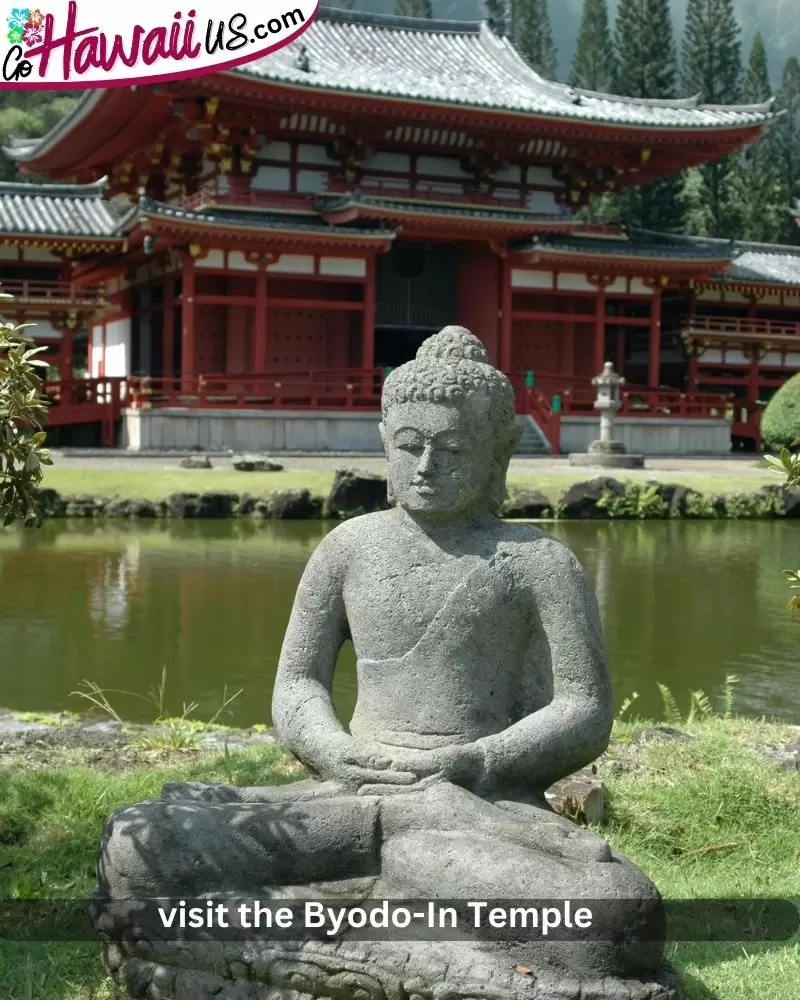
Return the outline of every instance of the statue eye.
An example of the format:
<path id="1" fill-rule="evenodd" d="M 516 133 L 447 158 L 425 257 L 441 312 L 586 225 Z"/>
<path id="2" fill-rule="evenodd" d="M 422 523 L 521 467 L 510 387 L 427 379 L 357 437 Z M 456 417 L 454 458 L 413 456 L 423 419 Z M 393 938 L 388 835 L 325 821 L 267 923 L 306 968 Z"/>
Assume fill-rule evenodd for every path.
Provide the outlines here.
<path id="1" fill-rule="evenodd" d="M 395 442 L 396 447 L 402 450 L 412 453 L 422 452 L 424 445 L 421 440 L 413 438 L 401 438 Z"/>

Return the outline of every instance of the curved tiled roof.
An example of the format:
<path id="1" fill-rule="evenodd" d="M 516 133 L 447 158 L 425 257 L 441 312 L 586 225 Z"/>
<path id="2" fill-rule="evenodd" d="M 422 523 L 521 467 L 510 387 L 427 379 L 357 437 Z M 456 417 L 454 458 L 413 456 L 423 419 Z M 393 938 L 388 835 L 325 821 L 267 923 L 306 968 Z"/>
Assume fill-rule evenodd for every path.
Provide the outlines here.
<path id="1" fill-rule="evenodd" d="M 730 244 L 726 241 L 676 240 L 662 239 L 660 234 L 652 233 L 646 240 L 637 235 L 629 239 L 623 236 L 610 238 L 575 236 L 535 237 L 531 242 L 520 245 L 517 249 L 522 252 L 548 251 L 558 254 L 593 255 L 610 258 L 699 261 L 703 260 L 721 264 L 729 262 L 731 258 Z"/>
<path id="2" fill-rule="evenodd" d="M 695 98 L 674 101 L 640 100 L 582 91 L 543 79 L 527 65 L 508 39 L 496 35 L 487 23 L 442 21 L 387 16 L 321 8 L 319 17 L 295 43 L 230 72 L 296 86 L 499 110 L 589 122 L 601 121 L 626 126 L 673 129 L 734 128 L 766 122 L 772 118 L 771 104 L 744 107 L 704 106 Z"/>
<path id="3" fill-rule="evenodd" d="M 86 185 L 60 184 L 37 184 L 10 182 L 0 182 L 0 235 L 28 235 L 82 237 L 114 237 L 117 233 L 121 216 L 114 204 L 107 199 L 105 192 L 105 180 Z"/>

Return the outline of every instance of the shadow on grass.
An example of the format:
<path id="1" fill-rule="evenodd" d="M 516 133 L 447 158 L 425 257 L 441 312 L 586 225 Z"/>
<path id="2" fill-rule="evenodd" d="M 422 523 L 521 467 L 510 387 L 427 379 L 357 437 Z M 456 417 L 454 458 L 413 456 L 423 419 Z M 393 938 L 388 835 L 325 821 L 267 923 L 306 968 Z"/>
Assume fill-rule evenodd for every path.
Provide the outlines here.
<path id="1" fill-rule="evenodd" d="M 712 991 L 707 986 L 694 976 L 687 973 L 680 973 L 680 981 L 683 987 L 685 1000 L 725 1000 L 717 993 Z"/>

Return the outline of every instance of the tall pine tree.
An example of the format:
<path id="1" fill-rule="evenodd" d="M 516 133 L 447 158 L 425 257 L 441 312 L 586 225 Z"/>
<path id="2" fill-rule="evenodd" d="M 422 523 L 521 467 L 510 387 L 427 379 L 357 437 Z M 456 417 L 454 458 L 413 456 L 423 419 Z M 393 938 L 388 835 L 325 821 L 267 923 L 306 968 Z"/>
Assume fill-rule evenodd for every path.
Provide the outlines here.
<path id="1" fill-rule="evenodd" d="M 617 58 L 614 88 L 618 94 L 637 98 L 670 99 L 676 97 L 677 81 L 677 60 L 673 35 L 669 0 L 619 0 L 615 30 Z M 671 177 L 637 188 L 629 189 L 620 195 L 620 214 L 625 221 L 649 228 L 671 231 L 681 230 L 683 210 L 680 198 L 682 178 Z"/>
<path id="2" fill-rule="evenodd" d="M 669 0 L 620 0 L 617 12 L 615 35 L 617 58 L 615 91 L 621 95 L 643 98 L 675 98 L 677 85 L 677 60 L 673 34 Z"/>
<path id="3" fill-rule="evenodd" d="M 514 9 L 513 36 L 516 48 L 534 70 L 545 78 L 552 80 L 557 79 L 557 52 L 554 44 L 549 14 L 548 0 L 515 0 Z"/>
<path id="4" fill-rule="evenodd" d="M 571 86 L 597 91 L 608 92 L 613 87 L 616 70 L 615 52 L 610 32 L 608 10 L 606 0 L 584 0 L 583 11 L 576 52 L 572 64 L 569 80 Z"/>
<path id="5" fill-rule="evenodd" d="M 740 27 L 736 19 L 733 0 L 688 0 L 685 29 L 682 47 L 682 84 L 686 95 L 700 94 L 704 102 L 710 104 L 735 104 L 741 100 L 743 79 L 741 59 Z M 737 235 L 737 216 L 734 191 L 731 186 L 731 175 L 737 163 L 734 156 L 701 167 L 704 184 L 704 196 L 708 201 L 710 224 L 710 235 L 733 237 Z"/>
<path id="6" fill-rule="evenodd" d="M 775 128 L 776 158 L 780 184 L 780 202 L 785 208 L 789 209 L 800 196 L 800 63 L 795 56 L 788 58 L 783 71 L 780 88 L 777 95 L 777 105 L 784 113 Z M 784 241 L 795 244 L 800 242 L 800 229 L 787 211 L 781 221 L 781 236 Z"/>
<path id="7" fill-rule="evenodd" d="M 781 191 L 776 134 L 773 128 L 768 128 L 757 142 L 745 147 L 734 159 L 734 166 L 728 181 L 730 206 L 728 214 L 738 238 L 763 242 L 774 242 L 780 238 L 784 221 L 781 206 Z M 743 96 L 747 104 L 763 103 L 773 97 L 762 34 L 757 33 L 754 39 L 745 76 Z"/>
<path id="8" fill-rule="evenodd" d="M 396 0 L 394 13 L 399 16 L 423 18 L 429 19 L 433 17 L 432 5 L 431 0 Z"/>
<path id="9" fill-rule="evenodd" d="M 746 104 L 758 104 L 769 100 L 773 95 L 769 76 L 766 51 L 761 33 L 757 32 L 754 38 L 750 53 L 748 68 L 745 76 L 743 97 Z"/>

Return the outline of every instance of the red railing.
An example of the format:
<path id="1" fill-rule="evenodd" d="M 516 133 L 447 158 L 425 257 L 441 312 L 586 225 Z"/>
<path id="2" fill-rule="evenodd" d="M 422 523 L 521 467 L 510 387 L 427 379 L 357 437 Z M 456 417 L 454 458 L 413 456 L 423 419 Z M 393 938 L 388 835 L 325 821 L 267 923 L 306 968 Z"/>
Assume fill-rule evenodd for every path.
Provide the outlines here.
<path id="1" fill-rule="evenodd" d="M 707 419 L 728 419 L 733 399 L 732 394 L 698 393 L 684 393 L 677 390 L 670 390 L 630 387 L 620 393 L 620 406 L 617 417 L 673 417 Z M 560 395 L 563 415 L 597 415 L 594 405 L 596 389 L 568 388 Z"/>
<path id="2" fill-rule="evenodd" d="M 256 375 L 206 374 L 188 377 L 166 378 L 143 377 L 129 379 L 130 405 L 134 408 L 148 408 L 154 406 L 169 406 L 194 408 L 265 409 L 318 409 L 379 410 L 383 377 L 383 369 L 352 370 L 282 371 Z"/>
<path id="3" fill-rule="evenodd" d="M 418 181 L 400 186 L 394 181 L 377 178 L 362 178 L 358 184 L 359 190 L 368 196 L 390 199 L 462 204 L 467 206 L 503 208 L 518 212 L 526 207 L 521 199 L 513 199 L 456 190 L 441 190 L 441 186 L 447 184 L 458 185 L 458 179 L 451 181 L 445 177 L 438 181 Z M 307 206 L 311 195 L 257 189 L 236 185 L 223 188 L 216 178 L 202 184 L 194 194 L 181 197 L 177 202 L 183 207 L 194 210 L 212 205 L 227 205 L 239 207 L 290 207 Z M 618 227 L 605 224 L 576 222 L 573 227 L 586 234 L 599 235 L 618 235 Z M 321 194 L 346 195 L 352 193 L 354 184 L 344 181 L 330 180 Z M 556 216 L 554 222 L 572 222 L 573 220 Z"/>
<path id="4" fill-rule="evenodd" d="M 46 420 L 51 427 L 98 422 L 101 426 L 102 443 L 104 447 L 113 447 L 115 437 L 115 423 L 119 418 L 127 395 L 126 380 L 122 378 L 90 378 L 46 383 L 45 393 L 50 403 Z"/>
<path id="5" fill-rule="evenodd" d="M 770 337 L 800 336 L 800 323 L 787 323 L 768 320 L 748 318 L 722 318 L 702 316 L 695 316 L 686 321 L 684 329 L 686 333 L 717 335 L 750 335 Z"/>
<path id="6" fill-rule="evenodd" d="M 102 285 L 79 285 L 72 282 L 53 280 L 4 279 L 0 284 L 0 293 L 13 295 L 14 300 L 72 302 L 85 302 L 98 303 L 103 300 L 104 290 Z M 13 307 L 14 301 L 2 303 L 5 310 Z"/>
<path id="7" fill-rule="evenodd" d="M 51 426 L 96 422 L 102 424 L 104 445 L 113 445 L 115 424 L 124 405 L 135 409 L 170 407 L 193 409 L 253 409 L 379 411 L 384 370 L 376 369 L 286 370 L 254 375 L 207 374 L 179 377 L 94 378 L 48 383 L 46 389 L 51 402 L 47 420 Z M 516 393 L 518 413 L 531 416 L 547 439 L 555 455 L 560 451 L 561 420 L 565 416 L 598 416 L 594 406 L 597 391 L 584 379 L 561 379 L 557 376 L 538 376 L 534 386 L 525 385 L 524 375 L 515 372 L 510 377 Z M 734 411 L 737 403 L 732 394 L 692 393 L 631 386 L 621 393 L 620 417 L 717 418 L 741 422 L 742 417 Z"/>

